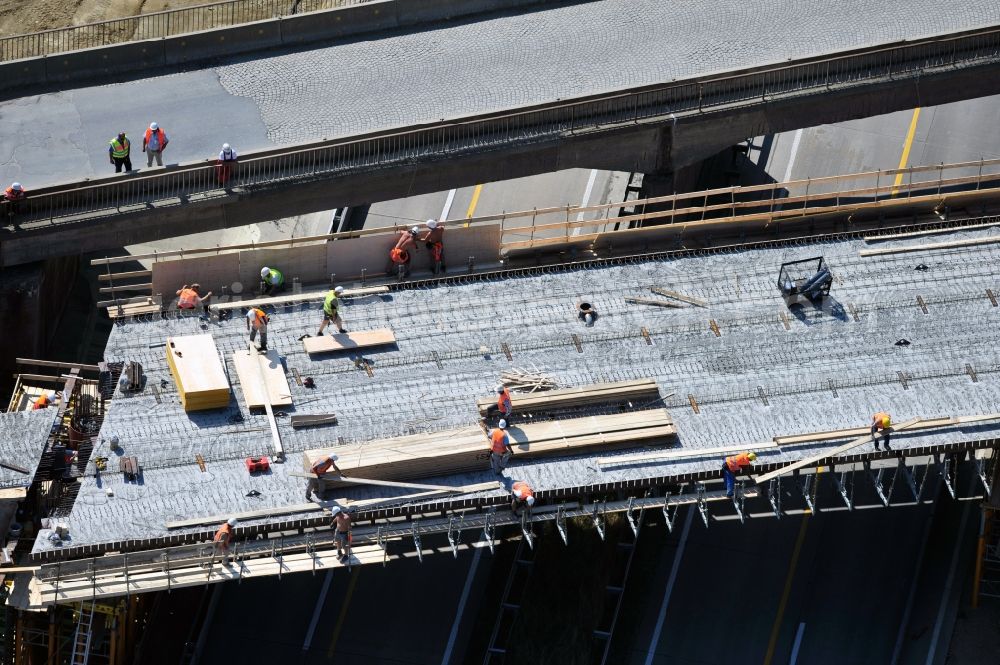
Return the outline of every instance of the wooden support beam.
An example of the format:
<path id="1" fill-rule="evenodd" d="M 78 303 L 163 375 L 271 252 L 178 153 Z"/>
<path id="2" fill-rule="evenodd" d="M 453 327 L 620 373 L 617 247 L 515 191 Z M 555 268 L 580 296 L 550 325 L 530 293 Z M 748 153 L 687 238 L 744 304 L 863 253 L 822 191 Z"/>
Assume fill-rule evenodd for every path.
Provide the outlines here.
<path id="1" fill-rule="evenodd" d="M 461 486 L 456 487 L 450 486 L 414 483 L 363 478 L 351 476 L 342 476 L 334 472 L 323 474 L 324 481 L 360 485 L 371 485 L 436 491 L 462 494 L 468 491 L 465 487 Z M 316 477 L 313 473 L 294 471 L 289 471 L 287 475 L 298 477 L 311 478 Z"/>
<path id="2" fill-rule="evenodd" d="M 304 427 L 317 426 L 337 423 L 337 418 L 335 414 L 330 413 L 328 414 L 292 414 L 290 418 L 290 423 L 292 427 L 296 429 Z"/>
<path id="3" fill-rule="evenodd" d="M 644 298 L 630 297 L 625 297 L 624 299 L 626 303 L 634 304 L 638 304 L 671 308 L 682 308 L 685 306 L 678 303 Z"/>
<path id="4" fill-rule="evenodd" d="M 671 449 L 649 453 L 645 453 L 613 457 L 604 457 L 596 459 L 599 466 L 604 466 L 639 463 L 650 461 L 671 461 L 737 453 L 747 451 L 754 451 L 779 447 L 775 442 L 762 442 L 710 448 L 698 449 Z"/>
<path id="5" fill-rule="evenodd" d="M 977 238 L 954 241 L 878 249 L 867 249 L 858 251 L 860 256 L 865 257 L 914 252 L 961 248 L 964 247 L 1000 243 L 1000 235 L 981 238 Z"/>
<path id="6" fill-rule="evenodd" d="M 650 287 L 651 292 L 667 297 L 672 298 L 700 307 L 706 307 L 709 305 L 706 301 L 684 295 L 674 291 L 665 289 L 658 287 Z"/>
<path id="7" fill-rule="evenodd" d="M 871 434 L 869 433 L 835 448 L 826 450 L 819 454 L 810 456 L 766 474 L 753 478 L 758 485 L 804 467 L 813 465 L 826 459 L 831 458 L 872 441 Z M 920 422 L 920 418 L 914 418 L 891 428 L 894 433 L 905 430 Z"/>
<path id="8" fill-rule="evenodd" d="M 210 311 L 219 311 L 270 305 L 322 301 L 330 291 L 326 290 L 306 293 L 281 295 L 224 303 L 210 304 Z M 389 289 L 386 285 L 351 289 L 345 289 L 340 298 L 358 297 L 388 293 Z"/>
<path id="9" fill-rule="evenodd" d="M 96 365 L 72 363 L 55 361 L 51 361 L 23 358 L 19 357 L 15 359 L 16 364 L 21 365 L 44 367 L 48 367 L 60 369 L 77 369 L 83 371 L 99 372 L 100 368 Z"/>
<path id="10" fill-rule="evenodd" d="M 105 274 L 103 273 L 98 275 L 99 281 L 106 282 L 113 282 L 119 280 L 138 278 L 152 278 L 152 271 L 148 270 L 138 270 L 136 271 L 128 271 L 119 273 Z"/>
<path id="11" fill-rule="evenodd" d="M 515 412 L 581 406 L 598 403 L 626 401 L 643 397 L 648 398 L 658 395 L 659 388 L 654 379 L 648 379 L 590 384 L 573 388 L 563 388 L 535 393 L 512 393 L 511 400 Z M 480 415 L 484 415 L 497 403 L 495 397 L 477 399 L 477 408 Z"/>
<path id="12" fill-rule="evenodd" d="M 151 283 L 136 283 L 138 284 L 117 285 L 99 288 L 99 293 L 103 294 L 114 293 L 125 291 L 147 291 L 152 292 L 153 284 Z"/>

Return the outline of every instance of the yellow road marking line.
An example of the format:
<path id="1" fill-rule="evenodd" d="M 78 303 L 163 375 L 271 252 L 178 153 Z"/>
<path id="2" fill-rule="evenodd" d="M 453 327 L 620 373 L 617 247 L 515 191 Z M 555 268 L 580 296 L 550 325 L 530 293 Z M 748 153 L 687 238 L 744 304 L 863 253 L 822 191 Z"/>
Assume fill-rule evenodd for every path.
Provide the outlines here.
<path id="1" fill-rule="evenodd" d="M 902 169 L 906 168 L 915 134 L 921 109 L 919 107 L 914 109 L 910 124 L 905 139 L 902 154 L 897 168 Z M 897 173 L 891 193 L 891 196 L 895 196 L 902 182 L 904 173 Z"/>
<path id="2" fill-rule="evenodd" d="M 475 212 L 483 188 L 483 184 L 478 184 L 474 189 L 470 203 L 467 210 L 466 219 L 471 219 Z"/>
<path id="3" fill-rule="evenodd" d="M 773 658 L 784 614 L 790 594 L 797 564 L 805 538 L 810 515 L 808 511 L 803 517 L 799 533 L 793 551 L 788 573 L 779 604 L 776 618 L 772 628 L 764 661 L 764 665 L 770 665 Z"/>
<path id="4" fill-rule="evenodd" d="M 333 631 L 331 641 L 327 653 L 327 659 L 332 659 L 337 642 L 347 615 L 348 609 L 357 581 L 361 569 L 361 565 L 356 565 L 353 570 L 350 581 L 343 600 L 338 618 Z"/>

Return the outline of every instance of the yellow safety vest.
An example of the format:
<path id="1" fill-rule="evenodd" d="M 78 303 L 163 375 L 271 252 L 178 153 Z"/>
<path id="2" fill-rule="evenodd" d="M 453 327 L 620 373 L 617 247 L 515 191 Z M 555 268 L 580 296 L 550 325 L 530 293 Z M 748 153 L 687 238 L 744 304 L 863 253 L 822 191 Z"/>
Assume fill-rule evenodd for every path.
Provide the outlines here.
<path id="1" fill-rule="evenodd" d="M 126 136 L 123 143 L 119 143 L 117 138 L 113 139 L 110 141 L 112 157 L 121 159 L 127 157 L 129 154 L 130 143 Z"/>

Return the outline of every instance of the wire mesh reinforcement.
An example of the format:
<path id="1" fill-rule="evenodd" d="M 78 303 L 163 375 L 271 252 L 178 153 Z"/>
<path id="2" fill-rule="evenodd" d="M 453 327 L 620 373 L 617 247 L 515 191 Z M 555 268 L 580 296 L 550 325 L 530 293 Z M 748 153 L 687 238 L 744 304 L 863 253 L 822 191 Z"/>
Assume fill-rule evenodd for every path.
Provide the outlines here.
<path id="1" fill-rule="evenodd" d="M 302 183 L 470 155 L 599 131 L 604 132 L 657 118 L 700 113 L 719 108 L 760 103 L 778 97 L 929 75 L 1000 62 L 1000 30 L 985 31 L 884 48 L 873 52 L 855 53 L 811 62 L 696 81 L 640 89 L 492 116 L 442 122 L 418 129 L 378 133 L 358 138 L 338 139 L 277 154 L 245 157 L 223 186 L 213 163 L 189 165 L 156 173 L 123 176 L 98 185 L 69 184 L 32 195 L 20 204 L 16 219 L 20 224 L 94 221 L 136 211 L 151 205 L 162 207 L 226 197 L 236 193 L 247 194 L 288 183 Z"/>
<path id="2" fill-rule="evenodd" d="M 87 24 L 13 36 L 0 39 L 0 62 L 36 57 L 108 45 L 180 35 L 209 29 L 220 28 L 286 16 L 367 3 L 372 0 L 229 0 L 229 1 L 120 18 Z"/>

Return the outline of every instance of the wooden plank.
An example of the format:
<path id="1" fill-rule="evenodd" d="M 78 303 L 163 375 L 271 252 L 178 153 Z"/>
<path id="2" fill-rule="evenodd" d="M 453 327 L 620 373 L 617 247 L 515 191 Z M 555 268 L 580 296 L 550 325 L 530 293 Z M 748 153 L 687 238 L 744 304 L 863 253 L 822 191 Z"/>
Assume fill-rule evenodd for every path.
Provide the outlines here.
<path id="1" fill-rule="evenodd" d="M 671 308 L 682 308 L 685 306 L 678 303 L 651 299 L 632 297 L 625 297 L 624 299 L 626 303 L 647 305 Z"/>
<path id="2" fill-rule="evenodd" d="M 603 402 L 623 401 L 633 397 L 658 393 L 658 384 L 652 379 L 641 379 L 643 380 L 591 384 L 579 387 L 559 389 L 535 393 L 512 393 L 511 399 L 514 410 L 528 410 L 542 408 L 552 408 L 584 405 Z M 476 403 L 480 414 L 485 415 L 489 408 L 496 405 L 496 398 L 479 398 Z"/>
<path id="3" fill-rule="evenodd" d="M 857 437 L 870 432 L 870 426 L 864 427 L 816 432 L 797 435 L 781 436 L 775 437 L 774 440 L 779 446 L 796 444 L 800 443 L 817 442 L 853 437 Z M 946 417 L 931 419 L 922 419 L 914 426 L 908 429 L 915 430 L 946 426 L 950 424 L 957 424 L 957 419 Z"/>
<path id="4" fill-rule="evenodd" d="M 362 508 L 367 509 L 376 508 L 383 505 L 409 502 L 441 496 L 452 492 L 434 490 L 417 493 L 400 495 L 395 497 L 383 497 L 370 499 L 354 500 L 346 498 L 340 498 L 333 501 L 334 504 L 358 509 Z M 502 484 L 497 481 L 487 482 L 463 486 L 464 493 L 474 493 L 498 489 L 504 489 Z"/>
<path id="5" fill-rule="evenodd" d="M 63 369 L 76 369 L 84 371 L 100 372 L 100 367 L 96 365 L 72 363 L 53 361 L 49 361 L 24 358 L 15 358 L 15 364 L 42 367 L 47 367 Z"/>
<path id="6" fill-rule="evenodd" d="M 329 292 L 329 289 L 321 291 L 282 295 L 225 303 L 210 304 L 210 310 L 214 311 L 231 310 L 252 307 L 259 307 L 269 305 L 323 301 Z M 386 286 L 374 286 L 352 289 L 345 289 L 340 298 L 358 297 L 388 293 L 390 289 Z"/>
<path id="7" fill-rule="evenodd" d="M 123 306 L 120 308 L 112 306 L 107 308 L 107 313 L 109 318 L 113 319 L 153 314 L 159 314 L 163 308 L 158 304 L 133 304 Z"/>
<path id="8" fill-rule="evenodd" d="M 700 307 L 706 307 L 709 305 L 706 301 L 684 295 L 674 291 L 657 287 L 650 287 L 651 292 L 661 295 L 679 300 Z"/>
<path id="9" fill-rule="evenodd" d="M 367 331 L 353 332 L 315 337 L 310 337 L 303 339 L 303 345 L 306 352 L 312 354 L 347 350 L 394 344 L 396 340 L 392 330 L 388 328 L 383 328 Z"/>
<path id="10" fill-rule="evenodd" d="M 651 461 L 669 461 L 729 454 L 752 450 L 759 450 L 779 447 L 773 442 L 753 443 L 702 449 L 676 449 L 614 457 L 597 458 L 598 465 L 606 466 Z"/>
<path id="11" fill-rule="evenodd" d="M 119 298 L 110 300 L 98 301 L 95 307 L 102 308 L 132 305 L 147 305 L 162 304 L 162 298 L 158 295 L 146 295 L 144 296 L 137 296 L 125 298 Z"/>
<path id="12" fill-rule="evenodd" d="M 199 517 L 183 520 L 166 522 L 165 527 L 169 530 L 208 525 L 220 525 L 231 517 L 240 520 L 260 519 L 302 513 L 316 512 L 322 509 L 320 505 L 311 502 L 302 504 L 295 504 L 274 508 L 220 515 Z"/>
<path id="13" fill-rule="evenodd" d="M 370 485 L 428 490 L 451 493 L 464 493 L 467 491 L 462 487 L 457 487 L 383 480 L 363 478 L 352 476 L 342 476 L 334 472 L 323 474 L 323 479 L 334 483 L 352 485 Z M 296 471 L 287 471 L 288 475 L 298 477 L 313 478 L 316 474 Z"/>
<path id="14" fill-rule="evenodd" d="M 293 414 L 290 418 L 290 423 L 293 428 L 298 428 L 314 426 L 318 426 L 337 423 L 337 418 L 335 414 Z"/>
<path id="15" fill-rule="evenodd" d="M 244 401 L 248 408 L 263 408 L 265 401 L 272 406 L 291 406 L 292 402 L 289 385 L 285 376 L 283 364 L 277 351 L 272 349 L 263 354 L 253 350 L 241 350 L 233 352 L 232 357 L 244 396 Z"/>
<path id="16" fill-rule="evenodd" d="M 165 349 L 169 367 L 177 388 L 181 402 L 186 411 L 200 410 L 225 407 L 229 405 L 230 385 L 211 334 L 172 337 L 168 337 Z"/>
<path id="17" fill-rule="evenodd" d="M 23 474 L 29 474 L 32 472 L 30 470 L 14 463 L 9 461 L 0 459 L 0 467 L 6 468 Z"/>
<path id="18" fill-rule="evenodd" d="M 801 468 L 815 464 L 825 459 L 831 458 L 872 441 L 870 432 L 865 435 L 852 440 L 847 443 L 835 448 L 827 450 L 819 454 L 810 456 L 766 474 L 754 478 L 755 483 L 760 484 L 781 476 Z M 893 433 L 905 430 L 920 422 L 920 418 L 914 418 L 903 423 L 892 427 Z"/>
<path id="19" fill-rule="evenodd" d="M 152 292 L 153 287 L 153 283 L 135 283 L 137 284 L 117 285 L 106 287 L 99 287 L 99 294 L 115 293 L 125 291 L 139 291 L 139 290 Z"/>
<path id="20" fill-rule="evenodd" d="M 119 273 L 106 274 L 104 273 L 98 275 L 99 281 L 106 282 L 113 282 L 119 280 L 138 278 L 152 278 L 152 270 L 138 270 L 136 271 L 127 271 Z"/>
<path id="21" fill-rule="evenodd" d="M 981 238 L 977 238 L 919 245 L 905 246 L 891 248 L 859 250 L 859 255 L 865 257 L 904 253 L 958 248 L 990 244 L 1000 243 L 1000 235 Z"/>

